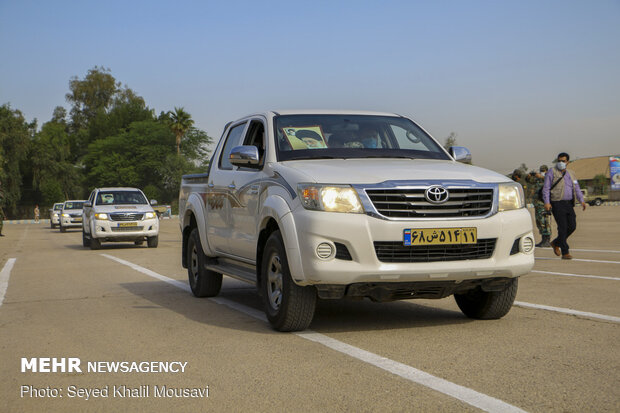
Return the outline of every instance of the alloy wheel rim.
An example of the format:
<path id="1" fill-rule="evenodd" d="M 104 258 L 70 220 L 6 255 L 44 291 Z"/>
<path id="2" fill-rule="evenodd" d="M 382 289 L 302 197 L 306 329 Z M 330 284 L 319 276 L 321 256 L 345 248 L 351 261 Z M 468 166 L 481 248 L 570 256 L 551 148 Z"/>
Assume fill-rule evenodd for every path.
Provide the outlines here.
<path id="1" fill-rule="evenodd" d="M 282 302 L 282 288 L 283 284 L 282 282 L 283 278 L 281 261 L 279 256 L 275 253 L 270 257 L 267 274 L 267 294 L 270 306 L 275 310 L 279 309 Z"/>
<path id="2" fill-rule="evenodd" d="M 198 256 L 195 244 L 192 248 L 191 252 L 190 263 L 191 268 L 192 280 L 193 286 L 196 283 L 198 275 Z"/>

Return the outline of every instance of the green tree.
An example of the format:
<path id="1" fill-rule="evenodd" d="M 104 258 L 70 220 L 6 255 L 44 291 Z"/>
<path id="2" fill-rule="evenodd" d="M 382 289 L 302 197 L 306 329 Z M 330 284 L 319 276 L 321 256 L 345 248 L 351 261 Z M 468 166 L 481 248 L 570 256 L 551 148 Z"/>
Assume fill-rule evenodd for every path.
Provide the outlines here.
<path id="1" fill-rule="evenodd" d="M 24 169 L 27 165 L 26 160 L 31 143 L 32 137 L 36 128 L 36 120 L 30 123 L 26 121 L 21 111 L 12 109 L 9 104 L 5 104 L 0 107 L 0 180 L 4 194 L 4 198 L 5 212 L 11 214 L 17 214 L 17 206 L 22 194 Z"/>
<path id="2" fill-rule="evenodd" d="M 70 142 L 65 123 L 61 121 L 51 121 L 44 124 L 40 132 L 36 134 L 32 147 L 31 160 L 32 158 L 33 180 L 34 188 L 41 191 L 45 204 L 51 204 L 66 199 L 82 197 L 81 176 L 80 172 L 71 161 Z"/>
<path id="3" fill-rule="evenodd" d="M 81 80 L 76 77 L 71 78 L 69 84 L 70 92 L 66 94 L 66 100 L 72 104 L 71 115 L 72 126 L 74 131 L 88 127 L 89 122 L 101 111 L 105 111 L 111 106 L 114 96 L 120 87 L 120 83 L 116 82 L 115 78 L 110 74 L 110 70 L 103 67 L 96 66 L 89 70 L 85 78 Z"/>
<path id="4" fill-rule="evenodd" d="M 448 137 L 445 138 L 443 147 L 447 150 L 452 146 L 456 146 L 457 142 L 456 138 L 457 136 L 458 135 L 454 132 L 451 132 Z"/>
<path id="5" fill-rule="evenodd" d="M 174 134 L 176 139 L 176 146 L 177 154 L 180 155 L 181 153 L 181 142 L 183 137 L 190 129 L 193 126 L 194 122 L 191 118 L 191 115 L 182 108 L 175 107 L 173 112 L 169 112 L 170 127 Z"/>
<path id="6" fill-rule="evenodd" d="M 596 175 L 593 179 L 593 193 L 596 194 L 604 195 L 608 193 L 610 185 L 608 178 L 603 174 L 598 174 L 600 175 Z"/>

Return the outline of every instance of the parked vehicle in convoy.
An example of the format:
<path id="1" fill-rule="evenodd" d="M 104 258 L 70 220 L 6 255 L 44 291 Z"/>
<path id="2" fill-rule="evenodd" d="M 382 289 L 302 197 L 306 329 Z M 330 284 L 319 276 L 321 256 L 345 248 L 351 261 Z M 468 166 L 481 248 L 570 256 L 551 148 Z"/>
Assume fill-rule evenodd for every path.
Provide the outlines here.
<path id="1" fill-rule="evenodd" d="M 54 229 L 60 224 L 60 216 L 64 203 L 60 202 L 62 203 L 55 203 L 51 209 L 49 210 L 50 212 L 50 226 L 53 230 Z"/>
<path id="2" fill-rule="evenodd" d="M 159 221 L 155 212 L 143 192 L 135 188 L 98 188 L 92 191 L 84 206 L 82 233 L 83 237 L 83 246 L 96 250 L 100 248 L 102 242 L 132 242 L 136 245 L 142 245 L 146 239 L 148 247 L 155 249 L 158 245 Z"/>
<path id="3" fill-rule="evenodd" d="M 603 204 L 603 202 L 605 202 L 609 200 L 609 195 L 607 194 L 593 194 L 589 193 L 588 189 L 582 189 L 582 192 L 584 197 L 584 201 L 590 205 L 591 206 L 599 206 Z"/>
<path id="4" fill-rule="evenodd" d="M 85 200 L 70 200 L 64 202 L 63 206 L 60 212 L 59 225 L 60 232 L 64 233 L 69 228 L 82 227 L 82 213 L 83 207 Z"/>
<path id="5" fill-rule="evenodd" d="M 182 236 L 182 265 L 187 268 L 190 286 L 195 297 L 218 295 L 224 274 L 255 284 L 263 298 L 267 319 L 279 331 L 303 330 L 311 324 L 317 299 L 364 298 L 381 301 L 415 298 L 441 298 L 453 295 L 464 315 L 477 319 L 497 319 L 507 314 L 514 302 L 519 276 L 528 273 L 534 265 L 534 240 L 530 215 L 524 207 L 523 187 L 500 174 L 464 163 L 472 159 L 467 148 L 453 147 L 448 151 L 412 120 L 391 113 L 327 111 L 274 111 L 248 116 L 227 124 L 206 173 L 183 176 L 179 199 L 179 213 Z"/>

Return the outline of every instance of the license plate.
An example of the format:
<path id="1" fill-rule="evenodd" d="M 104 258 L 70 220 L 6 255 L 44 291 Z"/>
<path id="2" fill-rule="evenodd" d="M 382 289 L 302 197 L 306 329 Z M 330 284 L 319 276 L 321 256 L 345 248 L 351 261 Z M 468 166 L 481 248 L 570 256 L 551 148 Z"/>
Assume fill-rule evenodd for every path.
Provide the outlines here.
<path id="1" fill-rule="evenodd" d="M 137 222 L 123 222 L 118 224 L 119 227 L 133 227 L 137 226 Z"/>
<path id="2" fill-rule="evenodd" d="M 470 228 L 436 228 L 414 229 L 404 229 L 404 246 L 433 245 L 466 244 L 475 244 L 477 241 L 477 229 L 474 227 Z"/>

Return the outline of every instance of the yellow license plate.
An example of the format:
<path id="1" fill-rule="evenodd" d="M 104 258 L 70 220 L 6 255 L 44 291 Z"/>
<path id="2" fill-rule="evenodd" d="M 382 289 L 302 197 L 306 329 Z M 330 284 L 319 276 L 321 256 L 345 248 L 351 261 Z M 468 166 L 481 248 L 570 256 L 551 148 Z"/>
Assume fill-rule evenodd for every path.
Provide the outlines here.
<path id="1" fill-rule="evenodd" d="M 405 229 L 403 233 L 404 235 L 404 246 L 433 245 L 467 244 L 475 244 L 477 241 L 477 228 L 473 227 L 471 228 L 435 228 L 413 229 Z"/>
<path id="2" fill-rule="evenodd" d="M 137 222 L 123 222 L 118 224 L 119 227 L 133 227 L 137 226 Z"/>

